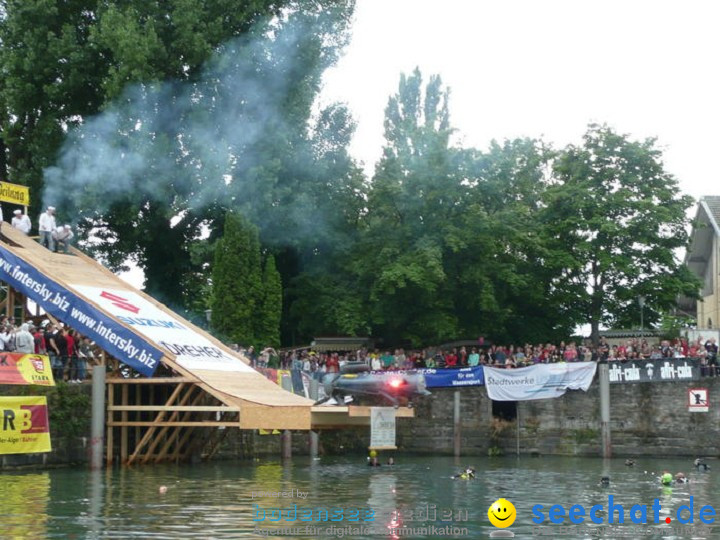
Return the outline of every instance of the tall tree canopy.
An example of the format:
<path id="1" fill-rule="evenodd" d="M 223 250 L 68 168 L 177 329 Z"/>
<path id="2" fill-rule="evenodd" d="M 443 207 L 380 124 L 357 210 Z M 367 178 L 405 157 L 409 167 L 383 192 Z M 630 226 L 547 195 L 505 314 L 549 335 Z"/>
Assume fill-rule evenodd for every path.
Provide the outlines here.
<path id="1" fill-rule="evenodd" d="M 544 194 L 543 222 L 551 250 L 547 263 L 557 271 L 553 286 L 564 294 L 567 302 L 577 315 L 576 323 L 591 323 L 593 339 L 597 341 L 600 324 L 623 327 L 638 322 L 637 297 L 644 296 L 647 302 L 646 320 L 651 323 L 658 319 L 660 312 L 675 305 L 678 295 L 697 296 L 698 282 L 676 256 L 678 249 L 686 246 L 688 241 L 686 212 L 693 202 L 690 197 L 681 195 L 676 179 L 664 170 L 661 153 L 653 139 L 634 141 L 606 126 L 590 125 L 581 146 L 571 145 L 561 152 L 555 164 L 556 182 Z"/>
<path id="2" fill-rule="evenodd" d="M 116 270 L 131 258 L 145 270 L 147 292 L 172 305 L 199 305 L 189 284 L 197 285 L 198 270 L 210 260 L 200 260 L 193 246 L 209 227 L 214 237 L 220 234 L 224 209 L 238 207 L 263 228 L 268 239 L 291 244 L 311 232 L 305 221 L 295 220 L 316 202 L 318 186 L 305 186 L 301 180 L 311 177 L 313 159 L 311 135 L 329 140 L 320 121 L 311 127 L 313 108 L 324 70 L 334 63 L 346 39 L 353 0 L 249 2 L 242 5 L 224 0 L 157 2 L 62 2 L 57 5 L 33 0 L 29 3 L 6 1 L 1 64 L 12 74 L 0 86 L 0 101 L 6 112 L 2 134 L 20 132 L 15 138 L 4 137 L 9 164 L 7 174 L 39 188 L 43 183 L 42 170 L 53 163 L 61 142 L 65 142 L 56 165 L 45 173 L 46 202 L 56 203 L 64 217 L 76 221 L 102 241 L 90 247 Z M 61 33 L 68 46 L 49 49 L 46 37 Z M 58 74 L 68 64 L 93 71 L 90 77 L 79 73 Z M 27 104 L 15 85 L 30 86 L 36 101 Z M 37 70 L 31 59 L 38 56 L 49 68 Z M 42 117 L 42 121 L 23 121 L 26 115 Z M 32 155 L 32 164 L 14 156 Z M 28 149 L 29 145 L 43 146 L 41 153 Z M 56 101 L 48 97 L 60 85 Z M 48 138 L 48 128 L 57 136 Z"/>

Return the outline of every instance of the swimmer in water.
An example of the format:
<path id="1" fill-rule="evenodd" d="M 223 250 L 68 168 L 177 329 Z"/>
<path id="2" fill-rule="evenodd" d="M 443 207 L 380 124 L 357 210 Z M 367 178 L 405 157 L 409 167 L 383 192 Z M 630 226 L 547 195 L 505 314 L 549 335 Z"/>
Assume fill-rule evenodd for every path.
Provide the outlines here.
<path id="1" fill-rule="evenodd" d="M 387 465 L 393 465 L 395 464 L 394 459 L 393 457 L 389 457 L 388 460 Z"/>
<path id="2" fill-rule="evenodd" d="M 475 469 L 471 467 L 467 467 L 466 470 L 459 474 L 453 476 L 452 478 L 455 479 L 474 479 L 476 474 L 476 473 Z"/>
<path id="3" fill-rule="evenodd" d="M 671 485 L 673 482 L 673 475 L 669 472 L 664 470 L 660 480 L 663 485 Z"/>
<path id="4" fill-rule="evenodd" d="M 600 482 L 600 486 L 605 487 L 609 487 L 610 485 L 610 478 L 607 476 L 602 476 Z"/>
<path id="5" fill-rule="evenodd" d="M 702 458 L 696 458 L 694 462 L 694 465 L 697 470 L 702 470 L 706 471 L 710 469 L 710 467 L 706 464 Z"/>
<path id="6" fill-rule="evenodd" d="M 689 480 L 682 471 L 675 474 L 675 482 L 678 483 L 687 483 L 690 481 Z"/>
<path id="7" fill-rule="evenodd" d="M 381 464 L 379 462 L 377 457 L 371 457 L 368 463 L 369 466 L 381 466 Z"/>

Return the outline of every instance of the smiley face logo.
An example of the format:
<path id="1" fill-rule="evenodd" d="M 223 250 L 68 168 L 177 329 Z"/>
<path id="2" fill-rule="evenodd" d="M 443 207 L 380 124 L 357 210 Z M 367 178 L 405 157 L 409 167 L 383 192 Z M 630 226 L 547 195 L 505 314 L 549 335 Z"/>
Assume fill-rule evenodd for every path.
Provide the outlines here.
<path id="1" fill-rule="evenodd" d="M 495 501 L 488 509 L 488 517 L 492 525 L 499 528 L 504 528 L 508 527 L 514 523 L 516 516 L 516 510 L 513 504 L 509 501 L 503 498 L 502 498 Z"/>

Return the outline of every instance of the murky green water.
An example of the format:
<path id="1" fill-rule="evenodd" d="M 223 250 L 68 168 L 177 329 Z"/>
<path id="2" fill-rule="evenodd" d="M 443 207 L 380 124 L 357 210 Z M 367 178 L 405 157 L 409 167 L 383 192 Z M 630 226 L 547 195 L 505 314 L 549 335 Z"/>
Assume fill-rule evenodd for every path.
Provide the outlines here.
<path id="1" fill-rule="evenodd" d="M 301 456 L 284 465 L 279 461 L 143 467 L 98 472 L 64 469 L 40 472 L 0 473 L 0 537 L 5 538 L 261 538 L 260 529 L 285 529 L 282 538 L 324 538 L 340 536 L 358 538 L 394 538 L 389 525 L 405 525 L 406 538 L 441 537 L 487 538 L 494 529 L 487 520 L 488 505 L 502 496 L 510 500 L 517 508 L 517 519 L 509 529 L 519 538 L 531 538 L 536 531 L 531 509 L 536 504 L 544 505 L 546 538 L 720 538 L 720 523 L 708 534 L 677 523 L 675 511 L 693 497 L 695 526 L 701 525 L 698 512 L 707 504 L 720 510 L 720 461 L 707 473 L 695 472 L 691 460 L 660 460 L 638 459 L 636 467 L 626 467 L 623 460 L 551 458 L 469 458 L 465 459 L 408 457 L 398 456 L 396 466 L 366 467 L 362 457 L 323 458 L 316 461 Z M 625 507 L 625 524 L 612 528 L 585 522 L 586 531 L 566 531 L 548 521 L 548 508 L 554 504 L 564 505 L 566 511 L 574 504 L 582 504 L 588 512 L 593 504 L 603 504 L 606 511 L 609 495 Z M 656 497 L 661 502 L 660 520 L 671 517 L 672 524 L 632 525 L 627 514 L 633 504 L 651 505 Z M 663 468 L 688 474 L 691 483 L 663 489 L 656 478 Z M 449 478 L 467 464 L 478 469 L 478 478 L 469 482 Z M 253 497 L 253 491 L 292 491 L 293 498 Z M 292 509 L 296 504 L 298 514 L 281 514 L 278 522 L 272 508 Z M 611 487 L 603 488 L 597 485 L 602 475 L 611 477 Z M 302 511 L 313 511 L 311 522 L 301 521 Z M 363 521 L 369 508 L 374 511 L 374 521 Z M 353 508 L 358 509 L 358 521 L 348 521 Z M 375 535 L 361 534 L 361 527 L 374 528 Z M 343 521 L 330 521 L 342 508 Z M 291 527 L 302 528 L 306 535 L 292 533 Z M 168 486 L 166 494 L 159 494 L 159 486 Z M 316 508 L 328 508 L 327 522 L 323 513 Z M 653 521 L 653 510 L 648 508 L 648 519 Z M 607 523 L 605 510 L 597 513 Z M 421 531 L 416 529 L 423 526 L 436 527 Z M 297 497 L 298 490 L 307 497 Z"/>

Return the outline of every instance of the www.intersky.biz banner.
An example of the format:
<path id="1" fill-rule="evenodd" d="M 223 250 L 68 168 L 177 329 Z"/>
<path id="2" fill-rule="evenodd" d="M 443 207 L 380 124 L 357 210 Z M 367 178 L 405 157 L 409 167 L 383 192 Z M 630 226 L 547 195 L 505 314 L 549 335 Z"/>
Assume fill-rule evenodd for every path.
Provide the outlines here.
<path id="1" fill-rule="evenodd" d="M 106 351 L 137 371 L 149 377 L 153 374 L 164 354 L 152 344 L 127 329 L 83 299 L 66 288 L 42 275 L 34 267 L 4 248 L 0 245 L 0 279 L 38 304 L 48 313 L 90 338 Z"/>
<path id="2" fill-rule="evenodd" d="M 51 452 L 51 445 L 46 396 L 18 396 L 16 397 L 0 397 L 0 454 L 11 454 Z"/>

